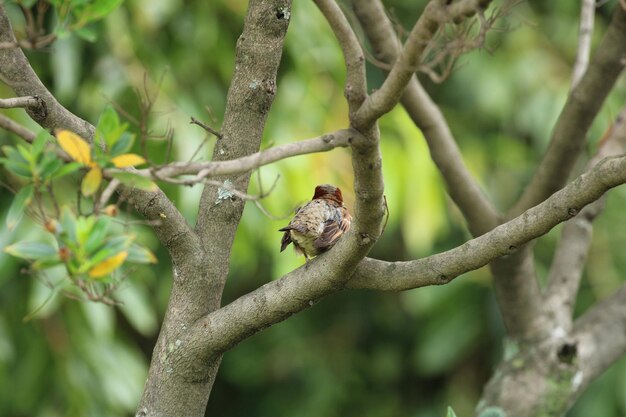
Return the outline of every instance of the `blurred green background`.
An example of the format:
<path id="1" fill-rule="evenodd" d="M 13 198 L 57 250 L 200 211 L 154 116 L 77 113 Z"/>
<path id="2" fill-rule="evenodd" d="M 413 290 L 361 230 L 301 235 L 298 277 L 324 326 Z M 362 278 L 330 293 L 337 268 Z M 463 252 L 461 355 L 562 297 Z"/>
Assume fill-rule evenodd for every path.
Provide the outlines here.
<path id="1" fill-rule="evenodd" d="M 490 373 L 502 354 L 503 328 L 485 267 L 442 287 L 395 293 L 345 291 L 326 298 L 313 307 L 250 338 L 226 354 L 208 405 L 207 415 L 235 417 L 444 416 L 449 404 L 459 416 L 470 416 Z M 74 301 L 51 293 L 50 285 L 62 278 L 62 270 L 37 277 L 21 274 L 22 263 L 0 252 L 0 416 L 131 416 L 139 399 L 172 279 L 167 254 L 146 226 L 136 226 L 139 237 L 159 256 L 159 265 L 136 269 L 115 295 L 124 304 L 116 308 Z M 156 136 L 170 126 L 174 129 L 173 157 L 187 161 L 203 143 L 200 155 L 208 157 L 215 139 L 189 123 L 190 115 L 219 128 L 234 63 L 234 46 L 242 28 L 247 1 L 127 0 L 124 5 L 94 27 L 99 35 L 93 44 L 72 36 L 58 41 L 44 51 L 26 52 L 40 77 L 66 107 L 94 124 L 105 105 L 114 102 L 136 118 L 139 114 L 137 92 L 160 93 L 149 122 Z M 474 51 L 460 59 L 458 68 L 444 84 L 424 83 L 444 111 L 470 168 L 498 207 L 504 210 L 517 198 L 546 146 L 556 117 L 566 97 L 577 43 L 578 2 L 547 2 L 536 0 L 517 6 L 488 38 L 489 50 Z M 384 260 L 408 260 L 456 247 L 469 237 L 458 211 L 447 197 L 422 136 L 400 107 L 381 119 L 386 194 L 391 213 L 387 230 L 370 255 Z M 346 127 L 347 108 L 342 95 L 344 73 L 342 56 L 326 23 L 311 1 L 295 1 L 274 101 L 262 148 L 296 141 Z M 288 221 L 269 218 L 249 203 L 238 231 L 224 302 L 228 302 L 304 263 L 292 252 L 279 253 L 280 228 Z M 279 174 L 278 186 L 262 203 L 273 216 L 287 217 L 296 205 L 310 198 L 315 184 L 330 182 L 342 187 L 349 207 L 353 201 L 349 150 L 338 149 L 328 153 L 297 157 L 262 168 L 251 184 L 250 193 L 268 188 Z M 577 308 L 580 312 L 621 285 L 626 267 L 623 206 L 626 202 L 625 188 L 611 192 L 605 214 L 598 221 Z M 621 360 L 592 386 L 567 416 L 622 416 L 626 414 L 626 360 Z M 623 79 L 595 122 L 589 138 L 588 154 L 625 101 Z M 194 223 L 201 188 L 164 187 L 189 220 Z M 408 30 L 426 1 L 385 1 L 394 20 Z M 37 240 L 39 226 L 26 219 L 13 231 L 0 227 L 0 247 L 19 240 Z M 559 233 L 557 228 L 535 245 L 539 275 L 544 280 Z M 615 0 L 597 9 L 595 45 L 607 25 Z M 148 145 L 150 156 L 159 163 L 164 159 L 166 142 L 156 139 Z M 4 187 L 0 188 L 0 213 L 5 214 L 13 195 Z M 384 76 L 378 68 L 368 66 L 370 87 L 375 88 Z M 19 110 L 2 112 L 35 129 L 33 123 Z M 8 5 L 17 32 L 23 29 L 23 19 L 17 9 Z M 0 145 L 15 143 L 15 138 L 0 130 Z M 50 298 L 33 320 L 22 319 Z M 12 92 L 0 84 L 0 97 L 12 97 Z"/>

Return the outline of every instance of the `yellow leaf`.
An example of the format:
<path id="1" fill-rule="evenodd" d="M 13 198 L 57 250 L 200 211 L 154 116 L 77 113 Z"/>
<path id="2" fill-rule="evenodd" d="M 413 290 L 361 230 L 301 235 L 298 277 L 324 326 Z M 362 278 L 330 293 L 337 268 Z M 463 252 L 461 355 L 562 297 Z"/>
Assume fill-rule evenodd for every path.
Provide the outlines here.
<path id="1" fill-rule="evenodd" d="M 111 159 L 111 161 L 117 168 L 121 168 L 140 165 L 146 163 L 145 159 L 139 155 L 130 153 L 124 154 L 118 156 Z"/>
<path id="2" fill-rule="evenodd" d="M 89 144 L 79 136 L 72 132 L 67 130 L 58 130 L 56 134 L 58 142 L 61 147 L 70 157 L 76 161 L 87 165 L 91 165 L 91 150 Z"/>
<path id="3" fill-rule="evenodd" d="M 121 266 L 128 255 L 128 251 L 123 251 L 113 256 L 108 258 L 101 262 L 97 264 L 89 270 L 88 275 L 93 278 L 99 278 L 108 275 L 115 270 Z"/>
<path id="4" fill-rule="evenodd" d="M 99 166 L 94 165 L 87 173 L 83 179 L 81 186 L 81 191 L 83 196 L 87 197 L 93 195 L 98 189 L 101 183 L 102 179 L 102 172 Z"/>

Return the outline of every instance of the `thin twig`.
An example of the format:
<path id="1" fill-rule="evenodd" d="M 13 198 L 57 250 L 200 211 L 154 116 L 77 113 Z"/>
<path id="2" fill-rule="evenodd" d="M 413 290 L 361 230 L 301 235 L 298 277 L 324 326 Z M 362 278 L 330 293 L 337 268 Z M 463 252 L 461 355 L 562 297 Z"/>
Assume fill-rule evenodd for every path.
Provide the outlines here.
<path id="1" fill-rule="evenodd" d="M 112 179 L 102 193 L 94 209 L 95 212 L 98 212 L 101 207 L 104 207 L 111 197 L 120 184 L 120 181 L 116 179 Z"/>
<path id="2" fill-rule="evenodd" d="M 222 134 L 218 131 L 214 129 L 206 124 L 198 120 L 194 117 L 192 115 L 190 122 L 190 124 L 194 124 L 199 126 L 201 127 L 206 131 L 210 133 L 219 139 L 222 139 Z"/>

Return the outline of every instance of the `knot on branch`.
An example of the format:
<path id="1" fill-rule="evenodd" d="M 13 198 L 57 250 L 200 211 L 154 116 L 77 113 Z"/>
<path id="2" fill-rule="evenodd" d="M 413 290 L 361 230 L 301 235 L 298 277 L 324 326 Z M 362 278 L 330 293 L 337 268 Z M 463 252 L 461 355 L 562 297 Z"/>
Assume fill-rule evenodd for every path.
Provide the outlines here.
<path id="1" fill-rule="evenodd" d="M 569 365 L 573 363 L 577 355 L 577 346 L 576 342 L 567 342 L 558 347 L 557 353 L 557 357 L 560 362 Z"/>
<path id="2" fill-rule="evenodd" d="M 278 20 L 289 20 L 290 18 L 290 9 L 287 7 L 283 6 L 281 7 L 277 7 L 275 11 L 275 15 Z"/>
<path id="3" fill-rule="evenodd" d="M 38 95 L 34 95 L 33 98 L 37 101 L 38 105 L 36 106 L 30 106 L 27 108 L 27 112 L 33 119 L 39 123 L 44 121 L 47 117 L 49 113 L 48 111 L 46 102 Z"/>

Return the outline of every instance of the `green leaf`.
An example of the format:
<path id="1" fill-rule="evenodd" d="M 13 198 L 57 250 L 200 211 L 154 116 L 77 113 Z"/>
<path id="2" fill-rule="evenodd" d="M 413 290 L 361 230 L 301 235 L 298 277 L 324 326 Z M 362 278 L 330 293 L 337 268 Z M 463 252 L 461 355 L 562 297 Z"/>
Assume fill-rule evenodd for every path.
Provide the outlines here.
<path id="1" fill-rule="evenodd" d="M 23 215 L 25 211 L 25 209 L 32 199 L 34 191 L 34 185 L 29 185 L 22 188 L 15 196 L 9 209 L 6 220 L 7 227 L 11 229 L 17 224 Z"/>
<path id="2" fill-rule="evenodd" d="M 63 263 L 60 259 L 57 254 L 55 257 L 48 257 L 36 260 L 36 261 L 32 263 L 31 268 L 36 270 L 40 270 L 53 267 L 59 265 Z"/>
<path id="3" fill-rule="evenodd" d="M 79 245 L 84 245 L 92 231 L 92 230 L 97 219 L 93 216 L 79 216 L 76 220 L 75 225 L 76 235 L 76 239 Z"/>
<path id="4" fill-rule="evenodd" d="M 62 26 L 58 26 L 54 29 L 54 33 L 58 39 L 65 39 L 69 37 L 71 33 L 66 27 Z"/>
<path id="5" fill-rule="evenodd" d="M 76 218 L 73 212 L 66 206 L 62 207 L 61 219 L 60 224 L 62 229 L 59 234 L 61 241 L 72 250 L 76 250 Z"/>
<path id="6" fill-rule="evenodd" d="M 106 145 L 107 149 L 111 149 L 111 148 L 119 138 L 119 135 L 111 135 L 116 132 L 119 126 L 119 117 L 113 108 L 109 105 L 107 105 L 101 114 L 96 129 L 96 137 L 99 142 L 103 140 Z"/>
<path id="7" fill-rule="evenodd" d="M 75 30 L 74 33 L 82 39 L 92 43 L 96 41 L 98 35 L 96 31 L 91 27 L 82 27 Z"/>
<path id="8" fill-rule="evenodd" d="M 133 187 L 146 191 L 155 192 L 159 187 L 151 180 L 145 177 L 135 174 L 128 172 L 117 172 L 115 173 L 111 173 L 111 176 L 117 179 L 124 184 Z"/>
<path id="9" fill-rule="evenodd" d="M 45 243 L 37 242 L 18 242 L 5 248 L 4 251 L 13 256 L 25 259 L 34 260 L 54 257 L 58 255 L 57 249 Z"/>
<path id="10" fill-rule="evenodd" d="M 16 175 L 27 178 L 32 178 L 32 173 L 28 164 L 17 162 L 13 160 L 5 158 L 0 158 L 0 163 L 4 165 L 6 169 Z"/>
<path id="11" fill-rule="evenodd" d="M 22 144 L 18 144 L 16 147 L 20 154 L 28 164 L 29 164 L 35 160 L 31 151 L 30 145 L 29 147 L 28 147 Z"/>
<path id="12" fill-rule="evenodd" d="M 63 161 L 51 155 L 45 155 L 39 167 L 39 174 L 41 178 L 45 180 L 47 179 L 51 179 L 52 175 L 60 168 L 63 166 Z"/>
<path id="13" fill-rule="evenodd" d="M 3 146 L 2 149 L 6 156 L 11 160 L 22 163 L 28 165 L 28 160 L 24 158 L 22 154 L 15 148 L 8 146 Z"/>
<path id="14" fill-rule="evenodd" d="M 77 16 L 78 21 L 77 25 L 82 26 L 89 22 L 103 18 L 109 14 L 123 2 L 123 0 L 95 0 L 94 2 L 86 6 Z"/>
<path id="15" fill-rule="evenodd" d="M 32 154 L 36 159 L 44 150 L 46 145 L 51 137 L 49 133 L 45 130 L 41 130 L 37 135 L 32 145 Z"/>
<path id="16" fill-rule="evenodd" d="M 57 179 L 75 172 L 83 167 L 84 165 L 80 163 L 76 162 L 71 162 L 66 164 L 52 174 L 52 179 Z"/>
<path id="17" fill-rule="evenodd" d="M 79 272 L 84 273 L 94 266 L 108 258 L 114 256 L 127 249 L 132 243 L 133 237 L 129 235 L 120 235 L 112 238 L 104 242 L 104 245 L 94 254 L 89 257 L 88 261 L 79 266 Z"/>
<path id="18" fill-rule="evenodd" d="M 16 149 L 12 147 L 7 146 L 3 146 L 2 149 L 7 158 L 3 158 L 2 161 L 6 168 L 15 174 L 21 176 L 28 178 L 32 178 L 32 174 L 29 161 L 25 159 L 21 152 Z"/>
<path id="19" fill-rule="evenodd" d="M 130 150 L 134 141 L 134 135 L 128 132 L 123 132 L 116 140 L 115 138 L 115 143 L 111 146 L 110 151 L 111 156 L 116 156 L 121 154 L 126 153 Z"/>
<path id="20" fill-rule="evenodd" d="M 158 261 L 155 255 L 148 249 L 140 245 L 136 244 L 132 244 L 128 249 L 128 256 L 127 260 L 128 262 L 145 264 L 150 263 L 157 263 Z"/>
<path id="21" fill-rule="evenodd" d="M 89 256 L 105 242 L 105 238 L 107 234 L 108 230 L 108 221 L 104 218 L 99 218 L 93 225 L 84 245 L 85 253 Z"/>
<path id="22" fill-rule="evenodd" d="M 447 410 L 447 417 L 457 417 L 453 409 L 449 406 Z"/>

